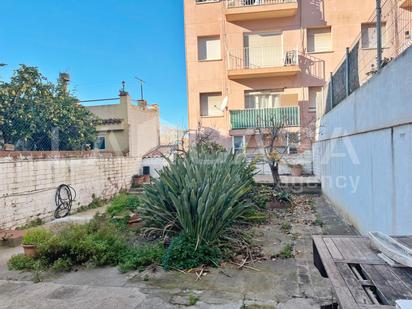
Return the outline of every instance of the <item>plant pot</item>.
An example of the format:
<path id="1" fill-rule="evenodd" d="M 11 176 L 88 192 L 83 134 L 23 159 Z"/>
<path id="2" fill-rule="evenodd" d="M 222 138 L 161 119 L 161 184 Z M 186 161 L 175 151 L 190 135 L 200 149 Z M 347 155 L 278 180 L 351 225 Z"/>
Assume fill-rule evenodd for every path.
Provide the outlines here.
<path id="1" fill-rule="evenodd" d="M 35 245 L 23 245 L 24 253 L 26 256 L 31 257 L 32 257 L 32 258 L 37 256 L 37 246 Z"/>
<path id="2" fill-rule="evenodd" d="M 291 175 L 294 176 L 299 177 L 297 176 L 302 176 L 303 172 L 303 166 L 301 165 L 295 165 L 291 167 Z"/>

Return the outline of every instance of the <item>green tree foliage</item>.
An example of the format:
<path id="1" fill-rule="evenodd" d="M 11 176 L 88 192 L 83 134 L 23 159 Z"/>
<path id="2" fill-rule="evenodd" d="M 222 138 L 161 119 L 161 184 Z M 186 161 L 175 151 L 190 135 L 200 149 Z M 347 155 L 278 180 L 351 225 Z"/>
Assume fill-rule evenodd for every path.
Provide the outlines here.
<path id="1" fill-rule="evenodd" d="M 52 140 L 58 141 L 58 150 L 80 150 L 87 143 L 94 142 L 96 133 L 93 122 L 94 117 L 88 110 L 79 104 L 77 99 L 69 92 L 64 90 L 62 83 L 52 84 L 39 71 L 36 67 L 21 65 L 9 82 L 0 83 L 0 129 L 5 143 L 15 144 L 18 148 L 26 150 L 52 150 Z"/>

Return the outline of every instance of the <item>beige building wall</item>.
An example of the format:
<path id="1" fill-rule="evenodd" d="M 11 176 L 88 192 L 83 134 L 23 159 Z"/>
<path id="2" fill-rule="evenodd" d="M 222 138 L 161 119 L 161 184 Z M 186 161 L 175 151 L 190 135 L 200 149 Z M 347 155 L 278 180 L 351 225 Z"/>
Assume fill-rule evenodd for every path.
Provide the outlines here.
<path id="1" fill-rule="evenodd" d="M 131 97 L 126 93 L 120 95 L 120 104 L 92 106 L 86 107 L 101 120 L 106 120 L 104 125 L 99 125 L 96 127 L 98 136 L 105 136 L 106 146 L 106 151 L 121 152 L 130 156 L 137 157 L 141 157 L 145 154 L 159 145 L 160 141 L 160 115 L 158 105 L 147 105 L 145 101 L 139 104 L 132 102 Z M 107 120 L 114 120 L 115 123 L 107 124 Z"/>
<path id="2" fill-rule="evenodd" d="M 188 98 L 188 122 L 190 130 L 196 130 L 199 125 L 214 129 L 220 133 L 222 142 L 227 146 L 231 147 L 231 138 L 228 133 L 231 128 L 229 110 L 245 109 L 245 91 L 276 89 L 281 92 L 281 106 L 300 106 L 301 125 L 304 126 L 315 121 L 316 113 L 310 109 L 309 94 L 309 87 L 325 87 L 330 72 L 334 71 L 344 56 L 346 47 L 350 46 L 361 30 L 361 24 L 368 21 L 375 8 L 375 0 L 351 0 L 347 1 L 337 0 L 319 0 L 309 1 L 299 0 L 296 14 L 290 17 L 274 18 L 228 22 L 225 15 L 228 10 L 225 1 L 198 3 L 194 0 L 184 0 Z M 278 33 L 282 36 L 283 48 L 283 54 L 287 51 L 298 50 L 300 55 L 300 73 L 292 76 L 262 77 L 237 80 L 229 80 L 228 75 L 228 69 L 231 64 L 229 56 L 244 47 L 244 36 L 250 33 Z M 228 96 L 228 108 L 221 116 L 205 117 L 200 116 L 200 94 L 221 92 L 223 97 Z M 331 27 L 332 46 L 327 52 L 315 53 L 307 53 L 307 29 Z M 198 61 L 198 37 L 219 36 L 221 41 L 221 59 L 210 61 Z M 256 5 L 249 10 L 257 10 Z"/>

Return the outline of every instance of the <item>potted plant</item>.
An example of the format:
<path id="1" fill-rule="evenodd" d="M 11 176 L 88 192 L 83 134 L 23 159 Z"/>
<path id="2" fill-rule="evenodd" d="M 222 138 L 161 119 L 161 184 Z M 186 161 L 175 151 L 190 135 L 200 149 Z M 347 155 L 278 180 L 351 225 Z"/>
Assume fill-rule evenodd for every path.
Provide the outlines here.
<path id="1" fill-rule="evenodd" d="M 291 175 L 294 176 L 302 176 L 303 172 L 303 166 L 300 164 L 296 164 L 291 166 Z"/>
<path id="2" fill-rule="evenodd" d="M 24 250 L 24 254 L 27 256 L 32 257 L 36 257 L 40 246 L 43 245 L 49 241 L 53 235 L 54 234 L 50 231 L 44 228 L 34 228 L 29 230 L 28 230 L 23 237 L 22 241 L 22 245 Z"/>

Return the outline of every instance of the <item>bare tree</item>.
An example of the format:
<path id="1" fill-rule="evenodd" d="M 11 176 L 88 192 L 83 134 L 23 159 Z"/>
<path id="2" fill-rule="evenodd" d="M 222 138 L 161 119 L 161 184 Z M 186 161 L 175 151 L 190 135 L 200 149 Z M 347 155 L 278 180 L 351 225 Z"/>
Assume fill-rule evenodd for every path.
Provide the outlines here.
<path id="1" fill-rule="evenodd" d="M 259 126 L 256 130 L 259 139 L 258 142 L 263 150 L 264 162 L 268 164 L 270 168 L 273 181 L 274 190 L 279 190 L 280 186 L 280 182 L 279 168 L 281 163 L 283 162 L 287 163 L 286 155 L 290 153 L 290 145 L 297 144 L 299 143 L 299 133 L 293 133 L 288 128 L 289 119 L 280 120 L 273 117 L 265 121 L 265 126 Z"/>

